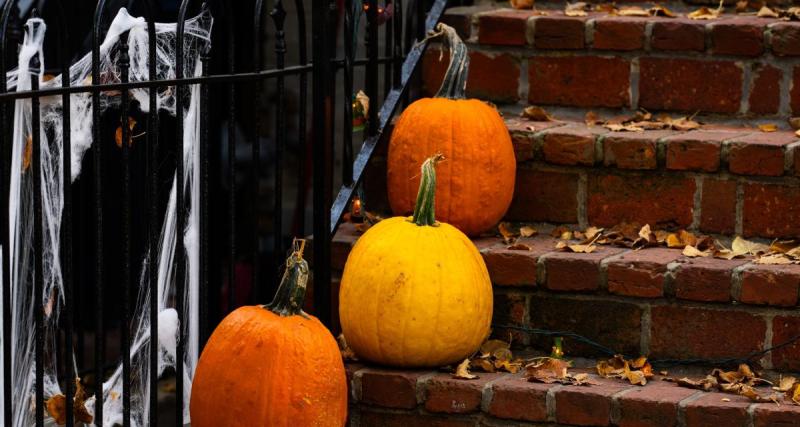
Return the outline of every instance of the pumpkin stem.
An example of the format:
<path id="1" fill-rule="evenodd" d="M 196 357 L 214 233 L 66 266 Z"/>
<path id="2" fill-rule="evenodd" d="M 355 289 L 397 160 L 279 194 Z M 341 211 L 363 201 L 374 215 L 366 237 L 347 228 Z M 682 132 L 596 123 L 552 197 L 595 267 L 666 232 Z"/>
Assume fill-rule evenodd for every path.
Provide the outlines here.
<path id="1" fill-rule="evenodd" d="M 465 91 L 467 79 L 469 63 L 468 51 L 466 46 L 453 28 L 440 22 L 436 27 L 436 32 L 433 36 L 438 36 L 442 35 L 446 36 L 446 40 L 445 44 L 449 47 L 450 53 L 450 61 L 441 86 L 436 96 L 451 99 L 461 99 L 465 98 Z"/>
<path id="2" fill-rule="evenodd" d="M 304 302 L 308 278 L 309 267 L 307 262 L 303 258 L 303 253 L 306 241 L 303 239 L 294 239 L 293 246 L 293 251 L 286 261 L 286 267 L 279 286 L 273 301 L 263 307 L 280 316 L 284 316 L 300 315 L 307 318 L 307 314 L 302 309 Z"/>
<path id="3" fill-rule="evenodd" d="M 435 165 L 444 160 L 443 154 L 437 154 L 424 161 L 421 167 L 421 180 L 412 221 L 419 226 L 432 226 L 436 224 L 435 215 L 435 202 L 436 176 Z"/>

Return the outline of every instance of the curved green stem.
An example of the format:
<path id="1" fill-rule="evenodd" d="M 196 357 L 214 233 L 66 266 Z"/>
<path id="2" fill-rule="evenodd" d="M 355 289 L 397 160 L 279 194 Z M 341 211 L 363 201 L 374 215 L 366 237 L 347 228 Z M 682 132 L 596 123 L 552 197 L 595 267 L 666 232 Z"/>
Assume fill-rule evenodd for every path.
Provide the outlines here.
<path id="1" fill-rule="evenodd" d="M 286 267 L 279 286 L 273 301 L 263 307 L 280 316 L 285 316 L 300 315 L 307 318 L 306 314 L 302 309 L 304 302 L 309 272 L 308 263 L 303 258 L 303 253 L 305 245 L 305 240 L 301 239 L 295 239 L 293 244 L 294 248 L 293 253 L 286 259 Z"/>
<path id="2" fill-rule="evenodd" d="M 424 161 L 421 167 L 421 176 L 420 185 L 412 220 L 416 224 L 420 226 L 432 226 L 436 224 L 435 215 L 435 202 L 436 174 L 435 167 L 440 161 L 444 160 L 443 154 L 437 154 L 429 158 Z"/>
<path id="3" fill-rule="evenodd" d="M 450 61 L 441 86 L 436 96 L 451 99 L 461 99 L 465 98 L 465 91 L 467 79 L 469 63 L 468 51 L 466 46 L 453 28 L 440 22 L 436 27 L 437 35 L 446 35 L 446 40 L 445 44 L 449 47 L 450 53 Z"/>

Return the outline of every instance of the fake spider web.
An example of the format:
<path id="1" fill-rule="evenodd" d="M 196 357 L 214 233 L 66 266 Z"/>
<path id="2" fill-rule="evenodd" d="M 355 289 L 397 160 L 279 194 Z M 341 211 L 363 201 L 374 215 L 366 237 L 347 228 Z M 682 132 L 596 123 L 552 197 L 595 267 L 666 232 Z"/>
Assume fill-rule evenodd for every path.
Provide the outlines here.
<path id="1" fill-rule="evenodd" d="M 41 97 L 40 155 L 41 181 L 43 247 L 41 256 L 44 290 L 40 300 L 34 295 L 33 194 L 32 168 L 26 150 L 32 127 L 32 107 L 30 98 L 15 101 L 9 199 L 9 250 L 9 257 L 12 304 L 11 346 L 12 356 L 13 427 L 35 426 L 35 406 L 45 402 L 35 402 L 35 336 L 34 315 L 37 302 L 44 306 L 44 399 L 63 393 L 58 382 L 56 347 L 59 315 L 64 307 L 64 292 L 59 253 L 63 196 L 63 113 L 62 96 Z M 183 152 L 184 178 L 180 188 L 187 202 L 186 227 L 181 234 L 186 248 L 185 268 L 183 325 L 174 307 L 176 280 L 173 269 L 176 243 L 176 178 L 174 174 L 156 256 L 159 348 L 158 374 L 175 365 L 178 327 L 188 339 L 185 346 L 183 413 L 185 422 L 189 421 L 188 411 L 192 377 L 199 353 L 198 333 L 199 301 L 199 256 L 198 239 L 199 217 L 199 85 L 190 85 L 184 115 Z M 139 291 L 131 322 L 131 426 L 148 426 L 149 397 L 150 279 L 147 253 L 143 255 L 143 263 L 138 281 Z M 131 82 L 149 80 L 147 21 L 131 16 L 124 7 L 116 15 L 100 48 L 100 75 L 105 83 L 119 82 L 119 37 L 127 32 Z M 19 91 L 31 90 L 31 77 L 39 79 L 41 89 L 61 87 L 61 75 L 43 82 L 44 63 L 37 71 L 30 68 L 31 59 L 37 55 L 41 59 L 46 26 L 43 20 L 34 18 L 27 21 L 17 69 L 7 73 L 8 89 Z M 92 145 L 92 93 L 70 94 L 71 160 L 72 182 L 79 177 L 84 154 Z M 213 19 L 208 11 L 185 22 L 184 76 L 200 76 L 200 53 L 209 46 Z M 176 75 L 176 23 L 155 23 L 157 80 L 175 79 Z M 122 361 L 103 385 L 103 425 L 123 424 Z M 91 54 L 87 54 L 70 67 L 70 86 L 91 86 Z M 157 108 L 176 115 L 175 87 L 158 89 Z M 149 110 L 149 89 L 131 89 L 130 94 L 145 114 Z M 100 111 L 120 105 L 119 92 L 100 93 Z M 86 402 L 86 408 L 93 416 L 95 401 L 91 396 Z M 73 349 L 67 349 L 70 363 L 76 368 Z M 55 425 L 55 420 L 45 412 L 45 425 Z M 4 401 L 0 388 L 0 411 Z"/>

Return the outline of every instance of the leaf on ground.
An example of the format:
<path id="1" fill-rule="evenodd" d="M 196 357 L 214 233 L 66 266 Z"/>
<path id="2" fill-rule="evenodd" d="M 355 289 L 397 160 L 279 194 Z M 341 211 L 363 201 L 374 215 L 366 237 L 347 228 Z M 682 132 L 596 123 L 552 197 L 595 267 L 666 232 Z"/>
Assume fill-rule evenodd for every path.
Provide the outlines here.
<path id="1" fill-rule="evenodd" d="M 593 244 L 574 244 L 570 245 L 564 241 L 559 241 L 556 245 L 556 249 L 566 252 L 579 253 L 591 253 L 597 250 L 597 246 Z"/>
<path id="2" fill-rule="evenodd" d="M 769 247 L 770 252 L 781 253 L 786 253 L 796 248 L 800 247 L 800 242 L 793 240 L 776 240 L 771 243 Z"/>
<path id="3" fill-rule="evenodd" d="M 779 14 L 773 10 L 766 6 L 762 6 L 757 13 L 756 16 L 764 18 L 779 18 Z"/>
<path id="4" fill-rule="evenodd" d="M 794 262 L 783 254 L 769 254 L 757 258 L 754 263 L 758 264 L 767 265 L 782 265 L 791 264 Z"/>
<path id="5" fill-rule="evenodd" d="M 635 17 L 647 17 L 651 14 L 646 10 L 640 7 L 636 6 L 629 6 L 627 7 L 623 7 L 618 10 L 616 14 L 620 16 Z"/>
<path id="6" fill-rule="evenodd" d="M 344 335 L 340 333 L 337 338 L 337 342 L 343 361 L 359 361 L 355 353 L 349 346 Z"/>
<path id="7" fill-rule="evenodd" d="M 544 121 L 542 122 L 552 121 L 553 119 L 542 107 L 536 106 L 527 106 L 521 114 L 521 117 L 526 118 L 533 121 Z"/>
<path id="8" fill-rule="evenodd" d="M 567 379 L 568 375 L 569 362 L 562 359 L 558 359 L 547 357 L 541 357 L 534 360 L 525 366 L 526 371 L 525 376 L 530 382 L 535 382 L 550 383 L 561 382 Z"/>
<path id="9" fill-rule="evenodd" d="M 635 125 L 631 125 L 612 123 L 607 123 L 602 126 L 613 132 L 644 132 L 645 129 L 643 127 Z"/>
<path id="10" fill-rule="evenodd" d="M 534 2 L 534 0 L 510 0 L 510 5 L 515 9 L 529 9 L 533 8 Z"/>
<path id="11" fill-rule="evenodd" d="M 642 356 L 632 361 L 628 361 L 621 355 L 617 355 L 606 361 L 599 361 L 595 367 L 599 375 L 606 378 L 614 378 L 625 379 L 633 385 L 646 385 L 647 379 L 653 377 L 652 369 L 646 357 Z"/>
<path id="12" fill-rule="evenodd" d="M 474 358 L 470 360 L 470 369 L 478 369 L 484 372 L 491 373 L 497 372 L 495 366 L 493 362 L 487 358 Z"/>
<path id="13" fill-rule="evenodd" d="M 585 124 L 590 127 L 602 123 L 602 122 L 599 118 L 596 113 L 592 111 L 588 111 L 585 116 L 584 119 Z"/>
<path id="14" fill-rule="evenodd" d="M 656 5 L 647 10 L 651 16 L 656 16 L 667 17 L 672 18 L 678 16 L 667 8 L 661 5 Z"/>
<path id="15" fill-rule="evenodd" d="M 532 249 L 529 245 L 519 242 L 514 243 L 508 246 L 507 247 L 508 250 L 531 251 Z"/>
<path id="16" fill-rule="evenodd" d="M 567 3 L 564 12 L 565 15 L 571 17 L 580 17 L 587 16 L 588 4 L 584 2 L 577 2 L 575 3 Z"/>
<path id="17" fill-rule="evenodd" d="M 688 14 L 687 13 L 687 17 L 694 20 L 712 20 L 716 19 L 720 17 L 724 11 L 724 0 L 720 0 L 718 7 L 715 9 L 710 9 L 704 6 Z"/>
<path id="18" fill-rule="evenodd" d="M 799 130 L 800 130 L 800 117 L 792 117 L 788 119 L 788 122 L 792 128 L 792 129 Z"/>
<path id="19" fill-rule="evenodd" d="M 496 339 L 484 341 L 477 355 L 470 359 L 470 367 L 476 369 L 489 373 L 501 371 L 512 373 L 518 372 L 522 367 L 522 361 L 518 359 L 514 359 L 512 351 L 510 349 L 510 342 Z"/>
<path id="20" fill-rule="evenodd" d="M 697 247 L 688 245 L 683 249 L 682 253 L 684 256 L 692 258 L 693 257 L 710 257 L 714 253 L 711 251 L 700 251 Z"/>
<path id="21" fill-rule="evenodd" d="M 527 226 L 524 226 L 520 227 L 520 233 L 521 237 L 530 237 L 535 235 L 539 233 L 538 232 L 535 228 L 525 225 Z"/>
<path id="22" fill-rule="evenodd" d="M 686 131 L 699 129 L 702 126 L 697 122 L 685 116 L 674 119 L 668 116 L 664 116 L 661 120 L 667 124 L 671 129 L 681 131 Z"/>
<path id="23" fill-rule="evenodd" d="M 509 245 L 514 243 L 519 235 L 519 230 L 515 229 L 510 223 L 506 222 L 501 222 L 498 226 L 498 230 L 503 238 L 505 244 Z"/>
<path id="24" fill-rule="evenodd" d="M 791 391 L 794 387 L 794 386 L 797 381 L 796 377 L 790 376 L 781 376 L 778 382 L 778 385 L 771 388 L 776 391 L 785 392 Z"/>
<path id="25" fill-rule="evenodd" d="M 571 240 L 574 236 L 572 231 L 568 227 L 562 226 L 558 226 L 550 233 L 551 237 L 558 238 L 564 240 Z"/>
<path id="26" fill-rule="evenodd" d="M 461 379 L 470 380 L 479 378 L 477 375 L 471 374 L 469 370 L 470 364 L 470 359 L 467 358 L 457 366 L 455 373 L 452 374 L 452 377 L 456 379 Z"/>
<path id="27" fill-rule="evenodd" d="M 772 132 L 776 132 L 778 129 L 777 125 L 772 123 L 765 123 L 767 124 L 762 124 L 758 125 L 759 130 L 762 132 L 768 133 Z"/>
<path id="28" fill-rule="evenodd" d="M 751 255 L 755 256 L 769 252 L 769 246 L 757 242 L 749 241 L 738 236 L 737 236 L 732 243 L 732 248 L 731 248 L 734 253 L 745 255 Z"/>

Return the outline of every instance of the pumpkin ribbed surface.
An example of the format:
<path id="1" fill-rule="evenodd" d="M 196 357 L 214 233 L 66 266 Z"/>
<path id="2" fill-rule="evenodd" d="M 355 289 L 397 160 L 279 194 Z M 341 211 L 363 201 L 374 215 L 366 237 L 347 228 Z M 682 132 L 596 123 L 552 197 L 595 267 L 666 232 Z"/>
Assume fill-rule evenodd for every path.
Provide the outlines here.
<path id="1" fill-rule="evenodd" d="M 340 288 L 340 322 L 348 344 L 360 358 L 387 365 L 402 367 L 435 367 L 463 360 L 479 347 L 489 333 L 492 311 L 492 289 L 487 270 L 480 254 L 471 241 L 462 233 L 448 224 L 440 223 L 435 226 L 418 226 L 410 218 L 394 217 L 380 222 L 372 227 L 360 238 L 350 254 L 345 267 Z"/>
<path id="2" fill-rule="evenodd" d="M 192 427 L 271 426 L 344 426 L 347 412 L 347 386 L 343 363 L 336 342 L 325 327 L 314 317 L 305 318 L 299 315 L 281 317 L 262 307 L 246 306 L 235 310 L 222 321 L 211 336 L 200 358 L 192 386 L 191 411 Z"/>
<path id="3" fill-rule="evenodd" d="M 387 188 L 390 204 L 395 215 L 409 215 L 413 210 L 419 184 L 419 165 L 432 153 L 442 153 L 447 160 L 437 166 L 438 187 L 436 193 L 436 209 L 437 219 L 453 225 L 468 235 L 474 236 L 491 228 L 500 221 L 510 205 L 513 196 L 516 168 L 516 159 L 508 131 L 500 115 L 491 107 L 479 100 L 455 100 L 444 98 L 424 98 L 413 103 L 403 112 L 392 133 L 388 156 Z"/>

